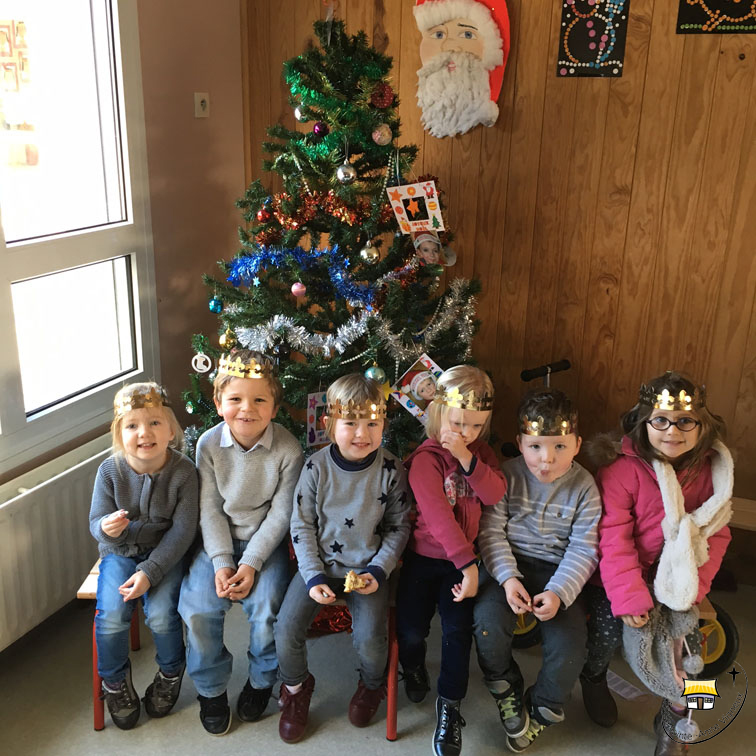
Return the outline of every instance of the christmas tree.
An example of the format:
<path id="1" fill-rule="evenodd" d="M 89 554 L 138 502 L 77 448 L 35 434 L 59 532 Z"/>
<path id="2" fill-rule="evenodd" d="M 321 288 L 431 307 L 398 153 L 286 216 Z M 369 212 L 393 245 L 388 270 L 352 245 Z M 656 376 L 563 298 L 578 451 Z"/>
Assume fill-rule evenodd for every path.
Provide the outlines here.
<path id="1" fill-rule="evenodd" d="M 219 339 L 194 335 L 195 369 L 235 347 L 256 349 L 276 357 L 286 400 L 276 419 L 307 444 L 305 419 L 309 394 L 324 391 L 333 380 L 349 372 L 362 371 L 388 388 L 425 352 L 443 368 L 470 361 L 477 282 L 455 278 L 444 293 L 438 292 L 442 265 L 425 263 L 416 255 L 412 237 L 400 231 L 386 188 L 408 184 L 418 147 L 399 145 L 398 101 L 390 83 L 391 59 L 369 46 L 364 31 L 349 37 L 342 21 L 316 21 L 314 29 L 321 44 L 284 63 L 284 73 L 297 120 L 312 126 L 302 133 L 277 124 L 268 129 L 263 168 L 282 176 L 283 190 L 273 195 L 256 179 L 238 202 L 246 225 L 239 229 L 241 249 L 232 260 L 220 263 L 224 276 L 204 278 L 211 295 L 209 307 L 220 316 Z M 210 383 L 215 373 L 193 374 L 191 390 L 184 393 L 187 409 L 197 420 L 187 434 L 190 447 L 200 433 L 217 422 Z M 401 457 L 423 436 L 423 425 L 393 401 L 387 426 L 387 445 Z M 448 228 L 439 234 L 439 242 L 447 246 L 452 238 Z M 429 220 L 430 228 L 438 228 L 438 214 Z M 446 259 L 453 261 L 453 251 L 445 246 Z M 411 181 L 430 181 L 433 176 L 420 176 Z"/>

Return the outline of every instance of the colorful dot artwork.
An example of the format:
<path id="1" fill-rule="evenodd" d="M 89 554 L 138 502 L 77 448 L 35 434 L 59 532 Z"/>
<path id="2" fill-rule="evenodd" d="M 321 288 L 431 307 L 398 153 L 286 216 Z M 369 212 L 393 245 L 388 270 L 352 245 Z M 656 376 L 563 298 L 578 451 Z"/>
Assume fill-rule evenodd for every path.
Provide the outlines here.
<path id="1" fill-rule="evenodd" d="M 624 53 L 630 0 L 563 0 L 559 57 L 557 67 L 557 75 L 563 77 L 618 77 L 622 75 L 624 64 Z"/>
<path id="2" fill-rule="evenodd" d="M 680 34 L 721 33 L 756 33 L 756 2 L 752 0 L 679 0 L 679 7 L 676 32 Z"/>

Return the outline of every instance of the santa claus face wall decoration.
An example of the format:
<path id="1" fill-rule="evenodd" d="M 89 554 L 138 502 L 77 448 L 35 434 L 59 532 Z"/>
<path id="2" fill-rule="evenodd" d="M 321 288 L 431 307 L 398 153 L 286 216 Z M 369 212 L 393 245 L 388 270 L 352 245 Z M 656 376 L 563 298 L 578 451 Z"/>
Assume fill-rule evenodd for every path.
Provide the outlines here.
<path id="1" fill-rule="evenodd" d="M 424 128 L 432 135 L 439 138 L 464 133 L 479 124 L 491 126 L 496 122 L 498 115 L 497 101 L 501 88 L 505 66 L 509 50 L 509 21 L 505 0 L 416 0 L 414 15 L 422 36 L 420 51 L 422 67 L 418 72 L 417 100 L 421 109 Z"/>

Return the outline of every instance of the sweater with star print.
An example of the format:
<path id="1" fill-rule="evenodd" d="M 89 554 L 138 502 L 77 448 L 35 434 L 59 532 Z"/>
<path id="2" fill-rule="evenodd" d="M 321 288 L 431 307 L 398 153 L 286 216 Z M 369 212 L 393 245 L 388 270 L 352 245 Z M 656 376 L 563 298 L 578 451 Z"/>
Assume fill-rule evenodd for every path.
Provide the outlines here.
<path id="1" fill-rule="evenodd" d="M 381 447 L 359 463 L 348 462 L 339 454 L 337 445 L 331 444 L 312 455 L 303 468 L 295 490 L 291 529 L 292 540 L 300 573 L 309 589 L 324 582 L 326 578 L 343 578 L 349 570 L 371 573 L 379 582 L 383 582 L 395 568 L 409 537 L 410 502 L 406 474 L 401 460 Z"/>

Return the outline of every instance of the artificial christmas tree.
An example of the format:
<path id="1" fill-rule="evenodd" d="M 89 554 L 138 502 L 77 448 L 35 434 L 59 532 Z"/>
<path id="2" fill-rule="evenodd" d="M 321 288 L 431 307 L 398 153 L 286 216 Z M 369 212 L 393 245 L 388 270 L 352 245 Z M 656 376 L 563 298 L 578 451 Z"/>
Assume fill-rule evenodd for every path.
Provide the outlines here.
<path id="1" fill-rule="evenodd" d="M 400 232 L 395 213 L 417 222 L 426 206 L 443 205 L 429 175 L 412 180 L 425 184 L 425 202 L 393 206 L 386 188 L 405 184 L 418 150 L 415 146 L 399 146 L 398 101 L 389 80 L 392 60 L 369 46 L 364 31 L 348 37 L 340 20 L 314 23 L 320 45 L 283 64 L 297 121 L 313 126 L 304 133 L 276 125 L 269 128 L 264 168 L 282 175 L 283 190 L 272 195 L 259 180 L 252 183 L 238 204 L 247 225 L 240 229 L 241 250 L 232 260 L 220 263 L 224 278 L 205 277 L 211 311 L 218 312 L 221 322 L 218 341 L 199 334 L 193 338 L 195 375 L 184 397 L 197 422 L 186 434 L 189 441 L 218 421 L 207 384 L 202 386 L 211 360 L 239 345 L 275 356 L 286 397 L 276 419 L 306 443 L 313 443 L 312 427 L 307 438 L 305 418 L 314 395 L 343 374 L 362 370 L 387 388 L 425 352 L 444 368 L 470 360 L 477 282 L 455 279 L 445 294 L 438 293 L 441 265 L 427 265 L 416 255 L 410 234 Z M 401 456 L 424 434 L 418 419 L 395 405 L 387 425 L 387 445 Z M 428 230 L 439 227 L 440 206 L 427 220 Z M 439 233 L 440 244 L 447 245 L 452 235 L 446 230 Z M 457 259 L 450 249 L 444 259 Z"/>

